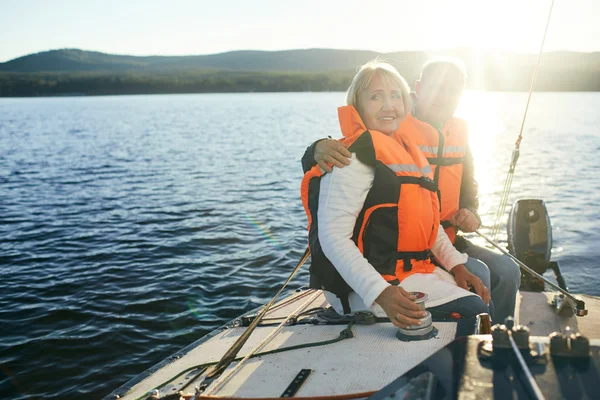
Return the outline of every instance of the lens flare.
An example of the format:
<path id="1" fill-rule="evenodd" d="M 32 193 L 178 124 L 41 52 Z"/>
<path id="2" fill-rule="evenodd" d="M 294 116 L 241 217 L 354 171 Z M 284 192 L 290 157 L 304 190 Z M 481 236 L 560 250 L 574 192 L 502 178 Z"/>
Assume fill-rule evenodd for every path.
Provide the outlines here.
<path id="1" fill-rule="evenodd" d="M 276 239 L 271 231 L 264 224 L 257 220 L 253 217 L 249 215 L 245 215 L 246 219 L 265 237 L 267 241 L 273 245 L 277 250 L 282 250 L 282 246 L 280 242 Z"/>

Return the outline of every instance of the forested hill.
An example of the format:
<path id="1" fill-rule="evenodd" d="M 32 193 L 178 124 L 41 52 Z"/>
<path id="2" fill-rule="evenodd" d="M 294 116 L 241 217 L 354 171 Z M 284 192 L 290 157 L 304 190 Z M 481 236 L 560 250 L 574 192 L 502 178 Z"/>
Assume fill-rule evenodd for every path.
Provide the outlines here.
<path id="1" fill-rule="evenodd" d="M 412 83 L 417 77 L 422 64 L 430 58 L 440 56 L 455 56 L 465 61 L 469 75 L 469 89 L 501 91 L 528 91 L 537 56 L 532 54 L 519 54 L 461 49 L 441 52 L 397 52 L 383 54 L 371 51 L 353 50 L 318 49 L 275 51 L 237 51 L 209 55 L 187 56 L 135 56 L 117 55 L 74 49 L 60 49 L 28 55 L 0 64 L 0 96 L 26 96 L 79 94 L 84 95 L 161 93 L 232 92 L 261 91 L 321 91 L 345 90 L 359 65 L 378 57 L 392 63 Z M 535 90 L 546 91 L 600 91 L 600 53 L 550 52 L 543 55 Z"/>
<path id="2" fill-rule="evenodd" d="M 237 51 L 207 55 L 185 56 L 148 56 L 142 57 L 110 54 L 74 49 L 62 49 L 28 55 L 0 64 L 0 71 L 23 72 L 68 72 L 97 71 L 125 72 L 132 71 L 140 72 L 161 71 L 186 71 L 204 69 L 242 71 L 283 71 L 306 72 L 324 72 L 355 69 L 359 65 L 378 56 L 378 52 L 367 51 L 312 49 L 306 50 L 268 51 Z M 405 53 L 402 59 L 413 58 L 420 53 Z"/>

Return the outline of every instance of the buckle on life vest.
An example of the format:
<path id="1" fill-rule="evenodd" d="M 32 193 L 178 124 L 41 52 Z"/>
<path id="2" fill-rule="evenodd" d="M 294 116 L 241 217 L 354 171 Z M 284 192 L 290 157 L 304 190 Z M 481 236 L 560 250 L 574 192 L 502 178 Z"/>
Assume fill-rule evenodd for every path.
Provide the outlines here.
<path id="1" fill-rule="evenodd" d="M 432 255 L 431 250 L 426 250 L 418 252 L 397 252 L 397 259 L 403 260 L 404 262 L 403 270 L 406 272 L 410 272 L 412 269 L 412 260 L 419 261 L 430 259 Z"/>
<path id="2" fill-rule="evenodd" d="M 414 184 L 418 185 L 426 190 L 433 192 L 438 192 L 438 186 L 435 181 L 425 176 L 416 177 L 414 176 L 397 176 L 397 179 L 400 184 Z"/>
<path id="3" fill-rule="evenodd" d="M 419 180 L 419 185 L 423 188 L 429 191 L 434 192 L 438 192 L 438 185 L 431 179 L 425 176 L 422 176 Z"/>

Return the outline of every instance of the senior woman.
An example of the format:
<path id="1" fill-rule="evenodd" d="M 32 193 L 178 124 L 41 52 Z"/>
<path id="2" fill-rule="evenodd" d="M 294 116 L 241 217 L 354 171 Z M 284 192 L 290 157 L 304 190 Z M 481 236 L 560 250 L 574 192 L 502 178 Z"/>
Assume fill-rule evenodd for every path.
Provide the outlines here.
<path id="1" fill-rule="evenodd" d="M 455 250 L 440 224 L 437 188 L 433 182 L 431 168 L 418 148 L 407 139 L 396 139 L 392 137 L 411 108 L 408 85 L 395 68 L 385 62 L 373 61 L 362 66 L 354 78 L 347 93 L 347 105 L 338 109 L 341 130 L 352 157 L 347 167 L 326 173 L 316 165 L 304 177 L 301 188 L 303 204 L 309 220 L 309 240 L 312 256 L 310 271 L 310 287 L 323 289 L 327 299 L 337 312 L 345 314 L 368 310 L 378 315 L 387 315 L 396 326 L 420 325 L 419 319 L 425 315 L 415 303 L 411 291 L 427 292 L 429 299 L 426 306 L 432 312 L 457 312 L 466 318 L 488 311 L 489 296 L 480 280 L 472 275 L 471 280 L 480 296 L 457 286 L 448 271 L 456 269 L 463 270 L 467 257 Z M 432 256 L 444 267 L 446 271 L 434 264 Z"/>

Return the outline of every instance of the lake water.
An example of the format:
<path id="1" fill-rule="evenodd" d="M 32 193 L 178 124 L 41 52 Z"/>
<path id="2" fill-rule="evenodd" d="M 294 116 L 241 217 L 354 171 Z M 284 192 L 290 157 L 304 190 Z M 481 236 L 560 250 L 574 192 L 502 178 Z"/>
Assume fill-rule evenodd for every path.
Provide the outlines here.
<path id="1" fill-rule="evenodd" d="M 307 223 L 298 193 L 302 172 L 299 161 L 307 144 L 326 135 L 339 137 L 336 108 L 344 102 L 344 93 L 284 93 L 276 94 L 222 94 L 22 99 L 0 99 L 0 332 L 0 398 L 100 398 L 153 365 L 236 316 L 269 300 L 305 251 Z M 600 233 L 597 224 L 600 207 L 600 134 L 600 93 L 534 93 L 509 203 L 520 197 L 544 198 L 553 223 L 554 246 L 553 259 L 559 262 L 573 292 L 600 295 L 598 272 Z M 458 112 L 470 122 L 484 224 L 489 226 L 493 221 L 515 139 L 518 135 L 527 94 L 467 92 Z M 292 289 L 308 283 L 306 267 L 292 283 Z"/>

